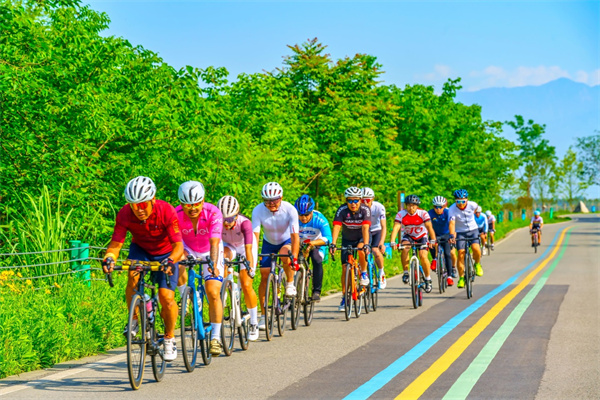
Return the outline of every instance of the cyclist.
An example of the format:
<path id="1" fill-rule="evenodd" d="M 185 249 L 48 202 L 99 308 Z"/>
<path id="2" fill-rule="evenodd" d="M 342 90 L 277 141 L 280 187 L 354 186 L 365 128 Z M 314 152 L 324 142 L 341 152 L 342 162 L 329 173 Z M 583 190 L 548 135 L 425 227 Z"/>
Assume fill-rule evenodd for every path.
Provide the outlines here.
<path id="1" fill-rule="evenodd" d="M 404 230 L 400 242 L 404 247 L 402 251 L 401 258 L 404 273 L 402 279 L 405 284 L 409 284 L 409 274 L 408 270 L 410 245 L 409 239 L 415 242 L 419 245 L 424 245 L 429 244 L 430 249 L 436 243 L 436 235 L 434 231 L 429 213 L 419 208 L 420 202 L 420 198 L 416 195 L 408 195 L 405 200 L 406 209 L 398 212 L 395 219 L 390 241 L 393 247 L 396 248 L 395 240 L 398 233 L 403 226 Z M 425 250 L 419 250 L 419 257 L 425 278 L 425 289 L 426 293 L 430 293 L 432 289 L 432 283 L 430 275 L 430 263 L 428 257 L 428 252 Z M 428 233 L 431 239 L 428 242 Z"/>
<path id="2" fill-rule="evenodd" d="M 315 202 L 308 194 L 304 194 L 296 200 L 295 204 L 299 217 L 299 232 L 300 240 L 308 245 L 305 256 L 312 261 L 313 271 L 312 301 L 320 301 L 320 294 L 322 289 L 323 273 L 323 261 L 325 256 L 325 252 L 321 246 L 325 246 L 332 242 L 332 238 L 330 226 L 328 221 L 324 215 L 318 211 L 314 210 Z"/>
<path id="3" fill-rule="evenodd" d="M 374 258 L 379 270 L 380 289 L 385 289 L 387 285 L 384 269 L 385 238 L 387 233 L 386 218 L 386 211 L 384 206 L 380 202 L 374 201 L 375 194 L 371 188 L 366 187 L 362 189 L 362 203 L 368 206 L 371 210 L 370 244 Z"/>
<path id="4" fill-rule="evenodd" d="M 210 354 L 217 356 L 222 353 L 221 329 L 223 310 L 220 294 L 224 275 L 224 262 L 222 236 L 223 218 L 220 210 L 214 205 L 204 201 L 205 190 L 202 184 L 196 181 L 187 181 L 180 185 L 178 192 L 178 196 L 181 204 L 176 208 L 177 216 L 181 228 L 186 257 L 190 255 L 203 260 L 208 256 L 212 262 L 212 273 L 208 265 L 204 264 L 202 273 L 209 309 L 209 316 L 212 328 L 210 346 Z M 181 292 L 185 289 L 188 280 L 187 269 L 182 268 L 179 281 L 179 288 Z"/>
<path id="5" fill-rule="evenodd" d="M 473 252 L 473 258 L 475 262 L 475 270 L 477 276 L 483 276 L 483 270 L 480 263 L 481 257 L 481 251 L 479 243 L 479 232 L 474 215 L 478 207 L 477 203 L 468 200 L 468 192 L 464 189 L 459 189 L 452 192 L 456 202 L 449 208 L 450 222 L 450 234 L 454 236 L 454 239 L 450 239 L 457 242 L 458 254 L 458 271 L 460 276 L 457 288 L 463 288 L 465 284 L 464 275 L 464 261 L 465 251 L 467 250 L 466 241 L 461 239 L 474 239 L 471 243 L 471 248 Z"/>
<path id="6" fill-rule="evenodd" d="M 533 229 L 537 229 L 538 233 L 538 244 L 541 245 L 542 237 L 543 218 L 541 217 L 539 209 L 534 212 L 534 216 L 531 218 L 530 225 L 530 231 L 531 233 Z M 532 240 L 532 247 L 534 247 L 533 241 L 534 241 L 533 237 L 534 237 L 532 232 L 531 236 Z"/>
<path id="7" fill-rule="evenodd" d="M 250 275 L 246 269 L 241 269 L 239 274 L 241 286 L 250 318 L 249 340 L 256 341 L 259 335 L 258 324 L 257 297 L 252 285 L 256 264 L 258 257 L 258 246 L 257 241 L 253 233 L 251 220 L 239 213 L 239 204 L 236 198 L 232 196 L 224 196 L 218 202 L 218 206 L 223 216 L 223 228 L 222 236 L 224 243 L 224 255 L 226 259 L 234 260 L 237 254 L 244 254 L 251 268 Z"/>
<path id="8" fill-rule="evenodd" d="M 431 221 L 438 243 L 443 242 L 446 269 L 448 274 L 447 281 L 448 286 L 452 286 L 454 284 L 453 277 L 456 277 L 453 270 L 456 263 L 456 253 L 449 240 L 452 238 L 449 231 L 449 212 L 447 208 L 447 200 L 442 196 L 435 196 L 432 202 L 434 208 L 428 211 Z M 437 258 L 437 246 L 431 249 L 430 251 L 432 258 L 431 269 L 436 272 Z"/>
<path id="9" fill-rule="evenodd" d="M 165 327 L 165 361 L 172 361 L 176 359 L 177 353 L 174 332 L 178 314 L 178 308 L 174 298 L 174 290 L 167 285 L 166 274 L 178 276 L 178 264 L 175 260 L 179 261 L 183 254 L 182 236 L 175 210 L 169 203 L 155 198 L 156 186 L 150 178 L 142 176 L 138 176 L 127 183 L 124 193 L 127 204 L 118 212 L 112 237 L 102 262 L 102 266 L 105 273 L 112 272 L 128 232 L 132 233 L 132 239 L 129 249 L 129 259 L 143 261 L 159 261 L 164 267 L 164 272 L 152 272 L 152 280 L 159 284 L 158 297 L 162 307 L 161 312 Z M 129 271 L 126 292 L 126 302 L 130 303 L 137 286 L 139 275 L 134 271 Z M 140 329 L 135 318 L 131 333 L 134 337 Z M 126 325 L 123 335 L 128 335 L 128 329 Z"/>
<path id="10" fill-rule="evenodd" d="M 342 236 L 342 246 L 349 246 L 361 248 L 366 247 L 366 251 L 358 251 L 359 262 L 361 271 L 360 284 L 364 286 L 368 285 L 370 281 L 367 272 L 367 264 L 366 259 L 369 249 L 369 233 L 371 222 L 371 212 L 369 207 L 361 204 L 362 192 L 358 187 L 350 187 L 345 190 L 344 195 L 346 203 L 340 206 L 336 212 L 334 219 L 331 245 L 330 252 L 333 256 L 334 251 L 333 247 L 337 242 L 338 237 L 341 230 Z M 351 252 L 343 250 L 341 256 L 341 263 L 343 269 Z M 341 278 L 342 288 L 345 288 L 345 274 L 342 270 Z M 344 311 L 345 304 L 345 300 L 343 297 L 338 310 Z"/>
<path id="11" fill-rule="evenodd" d="M 264 232 L 261 253 L 266 254 L 272 253 L 287 254 L 291 250 L 294 259 L 283 258 L 282 262 L 287 281 L 285 292 L 287 296 L 296 296 L 296 289 L 293 283 L 294 270 L 298 269 L 297 259 L 299 250 L 299 230 L 298 213 L 295 207 L 288 202 L 282 200 L 283 190 L 280 184 L 276 182 L 268 182 L 263 187 L 261 191 L 263 202 L 254 208 L 252 214 L 252 225 L 257 243 L 262 225 Z M 265 312 L 264 308 L 266 287 L 271 265 L 271 257 L 263 257 L 260 264 L 261 279 L 259 289 L 260 304 L 262 313 L 258 329 L 265 330 Z"/>
<path id="12" fill-rule="evenodd" d="M 488 234 L 491 246 L 491 250 L 494 250 L 494 241 L 495 227 L 496 219 L 495 217 L 490 210 L 487 210 L 486 213 L 488 224 Z"/>
<path id="13" fill-rule="evenodd" d="M 476 210 L 474 215 L 475 217 L 475 221 L 477 225 L 481 242 L 481 246 L 485 249 L 486 244 L 488 228 L 488 223 L 487 216 L 482 214 L 482 209 L 479 205 Z"/>

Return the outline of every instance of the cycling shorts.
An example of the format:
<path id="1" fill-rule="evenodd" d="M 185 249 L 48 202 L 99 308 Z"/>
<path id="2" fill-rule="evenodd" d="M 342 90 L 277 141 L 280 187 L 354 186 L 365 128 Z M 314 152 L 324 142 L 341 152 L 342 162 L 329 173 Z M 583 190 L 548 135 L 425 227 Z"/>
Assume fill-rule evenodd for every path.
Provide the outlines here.
<path id="1" fill-rule="evenodd" d="M 363 239 L 358 240 L 356 241 L 352 241 L 346 240 L 342 237 L 342 246 L 349 246 L 356 247 L 361 243 L 363 243 Z M 348 257 L 351 253 L 352 252 L 346 250 L 342 250 L 341 255 L 341 264 L 343 265 L 347 263 L 348 261 Z"/>
<path id="2" fill-rule="evenodd" d="M 481 234 L 485 233 L 485 229 L 484 227 L 480 227 L 479 229 L 478 227 L 479 234 Z"/>
<path id="3" fill-rule="evenodd" d="M 495 233 L 495 229 L 493 229 L 489 228 L 488 231 L 490 233 Z"/>
<path id="4" fill-rule="evenodd" d="M 414 242 L 418 245 L 427 245 L 428 243 L 428 236 L 426 235 L 419 239 L 415 239 L 412 237 L 408 235 L 403 235 L 401 241 L 401 243 L 405 243 Z"/>
<path id="5" fill-rule="evenodd" d="M 291 239 L 285 240 L 282 244 L 274 245 L 268 242 L 263 238 L 263 242 L 261 252 L 263 254 L 278 254 L 283 246 L 291 244 Z M 262 257 L 262 259 L 260 262 L 260 268 L 271 268 L 271 257 Z"/>
<path id="6" fill-rule="evenodd" d="M 382 234 L 382 230 L 377 230 L 379 231 L 371 232 L 370 233 L 370 246 L 372 247 L 376 247 L 379 245 L 381 238 Z"/>
<path id="7" fill-rule="evenodd" d="M 238 254 L 243 255 L 244 257 L 246 256 L 246 252 L 245 245 L 237 246 L 237 247 L 227 243 L 224 243 L 224 247 L 228 248 L 231 252 L 232 253 L 231 260 L 234 260 Z M 258 258 L 258 251 L 257 246 L 255 240 L 252 245 L 253 265 L 249 266 L 253 269 L 257 268 L 256 267 L 257 262 Z"/>
<path id="8" fill-rule="evenodd" d="M 218 273 L 215 277 L 209 270 L 209 266 L 206 264 L 202 265 L 203 269 L 202 274 L 204 281 L 217 280 L 222 282 L 224 277 L 224 256 L 223 252 L 224 250 L 223 243 L 224 242 L 220 241 L 218 251 L 217 263 L 215 267 L 218 271 Z M 208 256 L 210 256 L 210 252 L 196 252 L 188 248 L 187 247 L 186 251 L 198 259 L 204 260 Z"/>
<path id="9" fill-rule="evenodd" d="M 478 244 L 480 243 L 479 236 L 479 232 L 478 228 L 473 230 L 464 232 L 457 232 L 456 235 L 456 246 L 458 250 L 465 250 L 466 248 L 467 242 L 464 240 L 458 240 L 461 239 L 468 239 L 473 240 L 469 243 L 474 244 Z"/>
<path id="10" fill-rule="evenodd" d="M 537 229 L 541 231 L 541 226 L 538 224 L 534 223 L 533 225 L 532 223 L 532 229 Z"/>
<path id="11" fill-rule="evenodd" d="M 147 252 L 140 246 L 135 243 L 131 243 L 129 250 L 129 254 L 128 259 L 142 261 L 156 261 L 161 262 L 171 254 L 167 253 L 162 255 L 152 255 Z M 164 272 L 160 271 L 151 272 L 151 276 L 152 282 L 157 283 L 160 288 L 172 290 L 177 286 L 177 281 L 179 274 L 179 270 L 178 263 L 175 263 L 175 269 L 171 271 L 174 273 L 170 277 L 171 288 L 167 284 L 166 275 Z"/>

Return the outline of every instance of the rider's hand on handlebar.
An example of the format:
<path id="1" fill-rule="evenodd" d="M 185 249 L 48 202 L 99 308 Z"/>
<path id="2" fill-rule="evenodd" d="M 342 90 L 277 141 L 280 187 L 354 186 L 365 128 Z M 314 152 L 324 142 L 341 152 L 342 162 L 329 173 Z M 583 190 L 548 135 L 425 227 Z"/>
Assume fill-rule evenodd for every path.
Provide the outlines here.
<path id="1" fill-rule="evenodd" d="M 432 240 L 430 240 L 428 244 L 430 249 L 434 248 L 436 243 L 436 240 L 434 239 Z"/>
<path id="2" fill-rule="evenodd" d="M 106 257 L 101 263 L 104 273 L 110 273 L 112 272 L 115 265 L 115 262 L 113 258 L 111 257 Z"/>
<path id="3" fill-rule="evenodd" d="M 371 249 L 370 245 L 366 244 L 365 244 L 364 248 L 364 252 L 365 256 L 368 256 L 370 254 L 371 250 Z"/>
<path id="4" fill-rule="evenodd" d="M 161 263 L 161 264 L 163 267 L 163 272 L 170 276 L 173 275 L 173 274 L 175 267 L 174 261 L 170 258 L 165 258 Z"/>
<path id="5" fill-rule="evenodd" d="M 331 255 L 334 255 L 335 251 L 335 244 L 333 243 L 332 242 L 329 246 L 329 251 Z"/>

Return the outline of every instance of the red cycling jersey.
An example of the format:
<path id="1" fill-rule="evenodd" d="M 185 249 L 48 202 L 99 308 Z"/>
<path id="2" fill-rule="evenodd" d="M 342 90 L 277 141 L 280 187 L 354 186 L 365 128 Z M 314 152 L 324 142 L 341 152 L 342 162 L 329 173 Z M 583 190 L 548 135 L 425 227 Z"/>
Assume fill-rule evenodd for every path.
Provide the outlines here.
<path id="1" fill-rule="evenodd" d="M 112 240 L 117 242 L 124 243 L 126 236 L 128 230 L 132 235 L 132 242 L 138 245 L 151 255 L 162 255 L 172 252 L 172 243 L 182 242 L 182 236 L 180 230 L 176 212 L 173 206 L 166 202 L 161 200 L 157 200 L 153 206 L 152 212 L 147 220 L 141 221 L 137 218 L 131 209 L 130 205 L 126 204 L 117 214 Z"/>

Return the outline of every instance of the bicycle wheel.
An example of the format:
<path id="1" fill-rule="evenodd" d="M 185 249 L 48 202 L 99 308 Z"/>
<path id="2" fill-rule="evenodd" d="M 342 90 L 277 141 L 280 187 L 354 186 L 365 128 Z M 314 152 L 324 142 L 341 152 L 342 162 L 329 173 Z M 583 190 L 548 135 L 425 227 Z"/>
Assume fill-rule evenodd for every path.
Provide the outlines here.
<path id="1" fill-rule="evenodd" d="M 368 314 L 369 312 L 371 296 L 370 296 L 372 288 L 372 286 L 371 281 L 364 290 L 363 292 L 362 299 L 362 304 L 364 307 L 365 313 Z"/>
<path id="2" fill-rule="evenodd" d="M 465 272 L 464 276 L 465 282 L 465 288 L 467 293 L 467 297 L 469 300 L 472 296 L 472 269 L 471 262 L 472 262 L 469 251 L 467 248 L 465 255 Z"/>
<path id="3" fill-rule="evenodd" d="M 249 314 L 241 317 L 241 324 L 238 328 L 238 333 L 240 345 L 242 350 L 247 350 L 249 346 L 249 337 L 250 321 Z M 241 316 L 241 308 L 238 308 L 238 313 L 239 311 Z"/>
<path id="4" fill-rule="evenodd" d="M 141 385 L 143 377 L 146 353 L 146 341 L 145 337 L 146 329 L 146 309 L 142 297 L 136 293 L 132 298 L 129 314 L 128 323 L 128 332 L 131 332 L 137 318 L 138 329 L 135 336 L 127 334 L 127 363 L 129 379 L 132 389 L 137 390 Z"/>
<path id="5" fill-rule="evenodd" d="M 533 235 L 534 237 L 534 253 L 537 253 L 537 249 L 539 245 L 538 240 L 538 236 L 537 232 Z"/>
<path id="6" fill-rule="evenodd" d="M 419 284 L 417 289 L 418 291 L 418 305 L 421 306 L 422 306 L 423 302 L 423 289 L 424 281 L 425 281 L 423 272 L 421 266 L 419 266 L 419 273 L 420 279 Z"/>
<path id="7" fill-rule="evenodd" d="M 444 274 L 445 270 L 446 271 L 445 267 L 446 269 L 444 258 L 444 253 L 439 251 L 437 259 L 437 271 L 436 271 L 438 278 L 439 291 L 440 293 L 441 294 L 445 292 L 445 288 L 446 280 Z"/>
<path id="8" fill-rule="evenodd" d="M 150 336 L 151 344 L 154 348 L 151 357 L 152 370 L 156 381 L 159 382 L 163 379 L 166 367 L 166 361 L 164 357 L 165 350 L 164 335 L 158 333 L 157 324 L 160 324 L 164 333 L 164 328 L 160 314 L 157 309 L 155 313 L 156 318 L 153 324 L 150 324 Z"/>
<path id="9" fill-rule="evenodd" d="M 181 301 L 180 319 L 182 355 L 186 370 L 190 372 L 194 371 L 196 363 L 198 347 L 195 315 L 193 301 L 192 287 L 187 287 L 183 294 Z"/>
<path id="10" fill-rule="evenodd" d="M 200 322 L 204 325 L 205 332 L 204 333 L 205 336 L 204 339 L 199 339 L 200 345 L 201 354 L 203 361 L 204 365 L 208 365 L 211 363 L 212 359 L 212 355 L 210 352 L 210 341 L 211 337 L 210 332 L 206 331 L 206 328 L 211 325 L 210 324 L 206 325 L 205 326 L 203 321 Z"/>
<path id="11" fill-rule="evenodd" d="M 303 294 L 304 298 L 303 308 L 304 320 L 305 326 L 310 326 L 313 318 L 314 307 L 314 303 L 312 300 L 311 294 L 309 290 L 312 286 L 312 274 L 307 268 L 307 272 L 305 281 Z"/>
<path id="12" fill-rule="evenodd" d="M 300 307 L 302 302 L 304 285 L 303 285 L 305 277 L 305 268 L 300 268 L 296 273 L 294 277 L 294 284 L 296 288 L 296 296 L 293 297 L 292 301 L 293 301 L 291 309 L 291 322 L 292 330 L 296 330 L 298 327 L 300 319 Z"/>
<path id="13" fill-rule="evenodd" d="M 353 268 L 350 264 L 346 264 L 345 279 L 345 286 L 344 290 L 345 300 L 345 317 L 347 321 L 350 319 L 352 308 L 352 282 L 353 278 L 352 269 Z"/>
<path id="14" fill-rule="evenodd" d="M 275 320 L 275 308 L 277 303 L 276 299 L 277 295 L 275 283 L 275 275 L 271 273 L 268 277 L 267 286 L 265 294 L 265 304 L 264 308 L 265 314 L 265 334 L 268 341 L 272 340 L 274 330 Z"/>
<path id="15" fill-rule="evenodd" d="M 356 318 L 359 318 L 361 314 L 362 310 L 362 288 L 360 284 L 360 272 L 356 266 L 355 269 L 355 282 L 354 289 L 356 292 L 356 300 L 354 300 L 354 309 Z"/>
<path id="16" fill-rule="evenodd" d="M 373 264 L 372 273 L 369 279 L 371 279 L 370 286 L 370 290 L 365 294 L 370 297 L 370 302 L 372 310 L 375 311 L 377 310 L 378 295 L 379 285 L 380 280 L 379 277 L 379 269 Z"/>
<path id="17" fill-rule="evenodd" d="M 410 268 L 409 266 L 410 274 L 410 279 L 411 293 L 414 309 L 418 308 L 419 304 L 418 303 L 418 287 L 419 283 L 418 266 L 418 260 L 414 256 L 410 261 Z"/>
<path id="18" fill-rule="evenodd" d="M 285 296 L 285 288 L 287 284 L 287 281 L 284 273 L 281 270 L 279 279 L 280 283 L 279 288 L 279 301 L 278 306 L 276 310 L 277 318 L 277 324 L 278 332 L 279 336 L 283 336 L 285 332 L 287 321 L 287 309 L 293 306 L 290 302 L 293 301 Z"/>
<path id="19" fill-rule="evenodd" d="M 225 280 L 221 290 L 221 299 L 223 307 L 223 314 L 221 332 L 221 338 L 223 347 L 223 351 L 226 356 L 230 356 L 233 351 L 235 336 L 235 308 L 232 282 L 229 280 Z"/>

